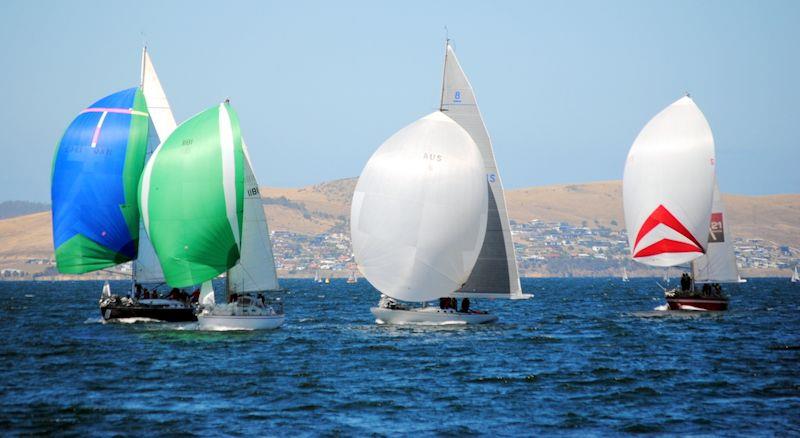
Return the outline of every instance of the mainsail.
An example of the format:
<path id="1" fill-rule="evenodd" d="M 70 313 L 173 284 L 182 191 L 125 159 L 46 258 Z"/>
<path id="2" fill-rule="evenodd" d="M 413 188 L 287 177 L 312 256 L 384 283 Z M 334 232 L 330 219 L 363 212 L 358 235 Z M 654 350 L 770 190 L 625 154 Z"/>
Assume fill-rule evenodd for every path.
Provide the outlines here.
<path id="1" fill-rule="evenodd" d="M 140 184 L 140 201 L 144 224 L 156 251 L 168 285 L 175 287 L 184 287 L 198 284 L 211 279 L 234 266 L 239 259 L 243 213 L 244 159 L 238 117 L 227 102 L 201 112 L 181 124 L 155 151 L 145 167 Z"/>
<path id="2" fill-rule="evenodd" d="M 466 281 L 475 264 L 485 236 L 487 217 L 487 194 L 482 157 L 472 137 L 452 119 L 437 111 L 403 128 L 383 143 L 368 161 L 356 185 L 351 208 L 351 231 L 354 256 L 362 273 L 381 292 L 396 299 L 408 301 L 427 301 L 449 295 Z"/>
<path id="3" fill-rule="evenodd" d="M 277 277 L 269 231 L 257 180 L 252 169 L 249 155 L 246 146 L 243 142 L 245 181 L 243 221 L 240 261 L 227 273 L 227 289 L 229 293 L 238 293 L 257 292 L 280 289 Z"/>
<path id="4" fill-rule="evenodd" d="M 136 193 L 139 177 L 144 166 L 148 127 L 148 116 L 145 99 L 141 89 L 136 87 L 112 94 L 96 102 L 77 116 L 63 135 L 53 160 L 51 194 L 53 222 L 53 236 L 57 266 L 59 272 L 77 274 L 90 272 L 132 260 L 137 256 L 139 209 Z"/>
<path id="5" fill-rule="evenodd" d="M 449 42 L 446 45 L 445 61 L 440 109 L 468 132 L 476 144 L 483 158 L 488 195 L 487 203 L 488 213 L 485 235 L 477 261 L 467 281 L 456 292 L 456 296 L 464 296 L 526 298 L 522 293 L 502 183 L 495 159 L 491 142 L 476 101 L 474 92 Z"/>
<path id="6" fill-rule="evenodd" d="M 146 162 L 161 142 L 169 136 L 176 127 L 176 123 L 164 91 L 159 80 L 146 47 L 144 47 L 142 55 L 141 86 L 145 97 L 150 118 L 147 143 Z M 139 220 L 139 249 L 138 256 L 133 265 L 134 280 L 139 283 L 161 283 L 165 281 L 162 270 L 154 249 L 145 230 L 143 221 Z"/>
<path id="7" fill-rule="evenodd" d="M 623 183 L 624 212 L 631 253 L 634 260 L 652 266 L 668 267 L 688 262 L 701 256 L 706 252 L 715 173 L 715 157 L 713 136 L 705 117 L 690 97 L 686 96 L 673 103 L 649 121 L 636 138 L 629 152 L 625 167 Z"/>
<path id="8" fill-rule="evenodd" d="M 718 187 L 715 182 L 713 196 L 713 204 L 709 228 L 708 245 L 706 254 L 692 262 L 693 277 L 695 282 L 702 283 L 736 283 L 740 282 L 730 227 L 726 225 L 727 218 L 723 201 Z"/>

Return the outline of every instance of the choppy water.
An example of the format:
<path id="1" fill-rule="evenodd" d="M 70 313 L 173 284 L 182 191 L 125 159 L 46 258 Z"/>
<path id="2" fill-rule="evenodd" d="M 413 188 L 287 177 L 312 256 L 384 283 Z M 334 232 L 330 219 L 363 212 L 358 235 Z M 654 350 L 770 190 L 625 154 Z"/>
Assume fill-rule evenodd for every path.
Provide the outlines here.
<path id="1" fill-rule="evenodd" d="M 631 432 L 746 435 L 800 433 L 800 289 L 783 279 L 753 280 L 732 290 L 731 311 L 719 314 L 681 314 L 653 311 L 663 300 L 653 279 L 635 279 L 626 285 L 611 279 L 523 280 L 523 288 L 537 296 L 528 302 L 482 301 L 477 305 L 499 313 L 500 323 L 487 326 L 395 327 L 375 325 L 367 308 L 377 301 L 377 293 L 364 281 L 348 286 L 342 279 L 325 286 L 302 280 L 283 282 L 291 290 L 285 297 L 288 319 L 284 327 L 274 332 L 197 332 L 191 324 L 100 324 L 97 304 L 101 283 L 0 283 L 0 431 L 86 435 L 176 433 L 244 435 L 391 434 L 448 435 L 615 434 Z"/>

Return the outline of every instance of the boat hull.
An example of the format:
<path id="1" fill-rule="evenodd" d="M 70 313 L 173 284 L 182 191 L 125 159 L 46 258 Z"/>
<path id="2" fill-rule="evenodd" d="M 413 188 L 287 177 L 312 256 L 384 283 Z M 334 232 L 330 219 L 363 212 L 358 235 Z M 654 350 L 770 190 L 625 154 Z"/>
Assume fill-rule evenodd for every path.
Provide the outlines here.
<path id="1" fill-rule="evenodd" d="M 279 328 L 284 322 L 286 316 L 282 314 L 276 315 L 266 315 L 262 316 L 250 315 L 243 316 L 229 315 L 225 316 L 221 315 L 205 315 L 201 314 L 197 316 L 198 325 L 201 330 L 267 330 Z"/>
<path id="2" fill-rule="evenodd" d="M 669 306 L 670 310 L 689 310 L 712 311 L 724 311 L 728 309 L 728 298 L 724 297 L 668 297 L 666 299 Z"/>
<path id="3" fill-rule="evenodd" d="M 440 325 L 463 324 L 470 325 L 491 323 L 497 321 L 498 317 L 494 314 L 471 312 L 467 313 L 457 312 L 450 310 L 444 310 L 432 307 L 413 309 L 392 309 L 380 307 L 372 307 L 371 312 L 375 317 L 378 324 L 411 324 L 434 325 Z"/>
<path id="4" fill-rule="evenodd" d="M 183 307 L 179 308 L 169 307 L 157 307 L 132 305 L 128 306 L 115 304 L 100 305 L 100 312 L 103 319 L 107 321 L 110 320 L 134 318 L 143 318 L 167 322 L 192 322 L 197 320 L 194 311 L 191 307 Z"/>

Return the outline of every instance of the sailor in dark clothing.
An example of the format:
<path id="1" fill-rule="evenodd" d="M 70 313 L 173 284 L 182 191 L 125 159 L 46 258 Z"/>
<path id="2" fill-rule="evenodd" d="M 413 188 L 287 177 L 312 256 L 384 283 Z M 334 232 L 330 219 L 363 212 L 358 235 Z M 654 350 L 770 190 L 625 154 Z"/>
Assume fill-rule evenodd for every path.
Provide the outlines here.
<path id="1" fill-rule="evenodd" d="M 441 297 L 439 300 L 439 306 L 441 310 L 444 310 L 448 308 L 449 304 L 449 299 L 444 297 Z"/>
<path id="2" fill-rule="evenodd" d="M 683 273 L 685 274 L 682 274 L 680 282 L 682 292 L 683 291 L 689 291 L 689 290 L 691 286 L 691 279 L 687 273 Z"/>
<path id="3" fill-rule="evenodd" d="M 470 302 L 469 298 L 464 298 L 462 301 L 461 308 L 461 312 L 465 313 L 469 313 L 469 310 Z"/>

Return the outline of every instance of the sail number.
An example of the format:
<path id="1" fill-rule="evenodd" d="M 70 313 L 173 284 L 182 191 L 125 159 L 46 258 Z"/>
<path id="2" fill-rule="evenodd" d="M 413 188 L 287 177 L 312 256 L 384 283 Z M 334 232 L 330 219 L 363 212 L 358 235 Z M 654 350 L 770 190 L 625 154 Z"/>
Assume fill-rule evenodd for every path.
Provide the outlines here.
<path id="1" fill-rule="evenodd" d="M 247 190 L 247 195 L 250 196 L 255 196 L 259 194 L 259 188 L 257 187 L 252 187 Z"/>
<path id="2" fill-rule="evenodd" d="M 437 154 L 425 152 L 423 156 L 424 160 L 436 161 L 441 162 L 443 158 L 441 154 Z"/>
<path id="3" fill-rule="evenodd" d="M 193 143 L 193 139 L 184 139 L 181 144 L 183 145 L 181 146 L 189 146 Z"/>
<path id="4" fill-rule="evenodd" d="M 489 183 L 494 183 L 496 180 L 496 174 L 492 174 L 487 174 L 487 179 Z"/>

